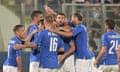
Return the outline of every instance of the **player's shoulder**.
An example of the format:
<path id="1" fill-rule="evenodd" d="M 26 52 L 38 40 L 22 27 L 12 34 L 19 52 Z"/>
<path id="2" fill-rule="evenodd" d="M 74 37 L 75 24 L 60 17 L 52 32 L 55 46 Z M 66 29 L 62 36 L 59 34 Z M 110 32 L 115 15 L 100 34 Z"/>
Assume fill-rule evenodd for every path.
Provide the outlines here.
<path id="1" fill-rule="evenodd" d="M 11 44 L 15 44 L 14 43 L 18 42 L 18 40 L 16 36 L 14 36 L 10 39 L 9 43 Z"/>
<path id="2" fill-rule="evenodd" d="M 35 24 L 30 24 L 29 27 L 32 28 L 37 28 L 37 25 Z"/>
<path id="3" fill-rule="evenodd" d="M 11 37 L 10 41 L 11 40 L 17 40 L 17 38 L 18 37 L 15 36 Z"/>
<path id="4" fill-rule="evenodd" d="M 43 35 L 48 33 L 48 31 L 46 30 L 42 30 L 38 32 L 38 34 L 42 34 Z"/>
<path id="5" fill-rule="evenodd" d="M 45 29 L 43 30 L 41 30 L 40 33 L 47 33 L 49 31 Z"/>
<path id="6" fill-rule="evenodd" d="M 75 27 L 82 29 L 83 30 L 87 30 L 86 26 L 82 23 L 79 25 Z"/>

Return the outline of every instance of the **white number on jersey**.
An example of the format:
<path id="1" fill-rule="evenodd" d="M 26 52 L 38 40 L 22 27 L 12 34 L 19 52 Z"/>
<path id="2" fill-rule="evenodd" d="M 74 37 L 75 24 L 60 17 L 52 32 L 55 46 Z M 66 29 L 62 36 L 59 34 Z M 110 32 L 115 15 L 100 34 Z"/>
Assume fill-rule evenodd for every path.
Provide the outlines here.
<path id="1" fill-rule="evenodd" d="M 52 52 L 50 51 L 54 52 L 58 50 L 57 49 L 58 44 L 57 43 L 58 39 L 54 37 L 55 38 L 50 38 L 50 47 L 49 51 Z"/>
<path id="2" fill-rule="evenodd" d="M 114 54 L 113 49 L 115 48 L 116 51 L 118 47 L 118 40 L 111 40 L 111 42 L 110 42 L 112 45 L 109 50 L 109 54 Z"/>

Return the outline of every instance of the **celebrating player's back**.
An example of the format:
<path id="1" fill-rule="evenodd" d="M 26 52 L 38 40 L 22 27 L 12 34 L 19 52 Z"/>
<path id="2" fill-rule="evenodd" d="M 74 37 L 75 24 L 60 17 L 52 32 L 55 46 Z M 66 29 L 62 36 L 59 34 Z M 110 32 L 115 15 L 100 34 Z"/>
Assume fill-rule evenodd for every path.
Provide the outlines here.
<path id="1" fill-rule="evenodd" d="M 39 31 L 38 38 L 36 38 L 35 42 L 39 45 L 41 46 L 39 46 L 40 50 L 40 58 L 41 68 L 41 72 L 56 72 L 57 68 L 59 67 L 58 60 L 58 51 L 61 50 L 59 51 L 64 51 L 63 46 L 63 42 L 61 38 L 57 34 L 53 33 L 48 30 L 49 28 L 53 28 L 54 27 L 53 23 L 53 19 L 52 16 L 46 16 L 44 20 L 45 28 L 45 30 L 44 30 L 40 32 Z"/>
<path id="2" fill-rule="evenodd" d="M 114 31 L 115 23 L 113 20 L 106 20 L 105 29 L 106 29 L 106 33 L 102 35 L 102 48 L 97 58 L 96 59 L 95 63 L 96 65 L 101 58 L 102 58 L 102 65 L 100 66 L 100 70 L 104 71 L 106 68 L 109 68 L 113 70 L 118 70 L 118 66 L 116 65 L 118 65 L 117 52 L 118 45 L 120 44 L 120 35 Z"/>

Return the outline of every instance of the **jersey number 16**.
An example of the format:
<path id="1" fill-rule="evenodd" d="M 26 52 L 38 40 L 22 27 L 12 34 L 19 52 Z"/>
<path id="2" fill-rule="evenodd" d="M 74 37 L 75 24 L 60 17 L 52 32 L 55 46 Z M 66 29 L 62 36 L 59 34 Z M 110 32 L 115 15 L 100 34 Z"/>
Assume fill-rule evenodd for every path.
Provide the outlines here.
<path id="1" fill-rule="evenodd" d="M 54 38 L 50 38 L 50 47 L 49 51 L 52 52 L 58 51 L 57 50 L 57 46 L 58 46 L 57 42 L 58 40 L 55 36 Z"/>

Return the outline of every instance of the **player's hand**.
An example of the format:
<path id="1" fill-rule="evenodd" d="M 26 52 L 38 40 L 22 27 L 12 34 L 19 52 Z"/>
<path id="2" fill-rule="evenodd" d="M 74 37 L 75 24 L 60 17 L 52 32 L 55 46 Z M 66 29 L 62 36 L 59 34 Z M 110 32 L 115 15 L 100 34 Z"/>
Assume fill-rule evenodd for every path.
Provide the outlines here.
<path id="1" fill-rule="evenodd" d="M 15 50 L 18 50 L 22 48 L 22 44 L 15 44 L 14 47 Z"/>
<path id="2" fill-rule="evenodd" d="M 18 72 L 22 72 L 22 68 L 20 67 L 18 67 Z"/>
<path id="3" fill-rule="evenodd" d="M 56 15 L 56 11 L 55 13 L 51 8 L 46 5 L 44 5 L 44 8 L 47 14 L 52 14 Z"/>
<path id="4" fill-rule="evenodd" d="M 22 72 L 23 71 L 18 69 L 18 72 Z"/>
<path id="5" fill-rule="evenodd" d="M 65 29 L 62 27 L 59 27 L 56 29 L 60 31 L 63 30 Z"/>
<path id="6" fill-rule="evenodd" d="M 59 55 L 58 58 L 61 63 L 65 58 L 65 55 Z"/>
<path id="7" fill-rule="evenodd" d="M 94 63 L 94 67 L 98 67 L 95 65 L 97 65 L 97 61 L 95 59 Z"/>

